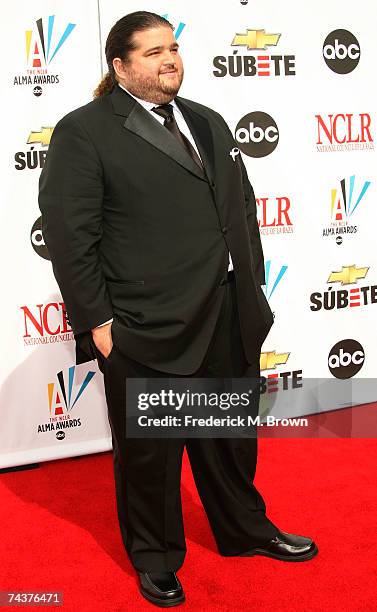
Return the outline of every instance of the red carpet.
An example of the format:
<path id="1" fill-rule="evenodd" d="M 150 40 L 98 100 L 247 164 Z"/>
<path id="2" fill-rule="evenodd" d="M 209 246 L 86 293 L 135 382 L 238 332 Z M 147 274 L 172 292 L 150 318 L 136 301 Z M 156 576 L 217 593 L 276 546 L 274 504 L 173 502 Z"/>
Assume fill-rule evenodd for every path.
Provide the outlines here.
<path id="1" fill-rule="evenodd" d="M 307 563 L 285 563 L 265 558 L 223 558 L 217 554 L 213 538 L 195 488 L 186 455 L 184 459 L 182 492 L 188 553 L 185 562 L 178 574 L 186 591 L 187 603 L 175 609 L 291 611 L 376 610 L 377 574 L 377 490 L 376 485 L 377 441 L 368 439 L 285 439 L 262 439 L 260 445 L 257 484 L 266 500 L 269 517 L 284 530 L 311 536 L 316 539 L 321 553 Z M 111 453 L 43 463 L 39 469 L 2 474 L 0 478 L 1 524 L 1 590 L 44 591 L 63 591 L 65 611 L 104 611 L 153 610 L 158 608 L 144 601 L 138 593 L 135 575 L 123 550 L 116 517 Z"/>

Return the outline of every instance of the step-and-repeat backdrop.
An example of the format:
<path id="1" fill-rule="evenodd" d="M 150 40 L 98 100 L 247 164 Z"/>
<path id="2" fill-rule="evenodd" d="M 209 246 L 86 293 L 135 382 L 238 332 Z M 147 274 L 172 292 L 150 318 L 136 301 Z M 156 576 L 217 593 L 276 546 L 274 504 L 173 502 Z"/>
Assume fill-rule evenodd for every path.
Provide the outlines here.
<path id="1" fill-rule="evenodd" d="M 233 154 L 242 155 L 257 197 L 258 214 L 266 261 L 266 295 L 275 314 L 275 324 L 263 347 L 261 365 L 265 383 L 265 397 L 287 390 L 290 400 L 281 408 L 285 415 L 305 414 L 377 399 L 377 391 L 370 382 L 375 376 L 377 359 L 376 150 L 376 4 L 371 0 L 304 3 L 299 0 L 270 3 L 259 0 L 210 0 L 205 3 L 158 1 L 34 0 L 9 4 L 1 38 L 3 63 L 2 94 L 3 122 L 1 215 L 2 219 L 2 337 L 0 465 L 6 467 L 111 449 L 102 378 L 95 362 L 75 366 L 73 337 L 43 239 L 38 201 L 38 181 L 55 124 L 67 112 L 90 101 L 93 91 L 106 67 L 103 50 L 109 28 L 124 14 L 145 8 L 165 16 L 173 23 L 185 66 L 185 77 L 180 94 L 212 107 L 223 115 L 238 141 Z M 332 380 L 366 380 L 349 397 L 333 394 L 330 402 L 319 402 L 316 390 Z"/>

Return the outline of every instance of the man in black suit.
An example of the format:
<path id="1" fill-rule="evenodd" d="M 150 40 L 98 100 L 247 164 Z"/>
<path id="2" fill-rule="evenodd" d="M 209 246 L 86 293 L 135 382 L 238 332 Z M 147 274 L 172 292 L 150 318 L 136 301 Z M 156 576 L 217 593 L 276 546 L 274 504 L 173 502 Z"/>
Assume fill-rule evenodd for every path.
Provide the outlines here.
<path id="1" fill-rule="evenodd" d="M 105 391 L 112 434 L 118 515 L 125 548 L 139 576 L 141 592 L 149 601 L 164 607 L 184 602 L 184 591 L 175 573 L 184 561 L 186 549 L 182 521 L 180 482 L 182 452 L 185 444 L 199 493 L 221 555 L 262 555 L 290 561 L 310 560 L 318 550 L 312 539 L 282 532 L 266 517 L 264 500 L 253 485 L 257 455 L 257 439 L 130 439 L 125 434 L 126 379 L 130 377 L 258 377 L 260 349 L 274 319 L 260 285 L 264 284 L 264 261 L 256 215 L 255 196 L 229 127 L 218 113 L 200 104 L 177 96 L 183 77 L 183 67 L 171 24 L 157 14 L 140 11 L 121 18 L 110 31 L 105 48 L 109 72 L 97 88 L 94 101 L 64 116 L 56 125 L 40 180 L 39 204 L 43 215 L 43 233 L 76 339 L 77 364 L 96 358 L 104 375 Z"/>

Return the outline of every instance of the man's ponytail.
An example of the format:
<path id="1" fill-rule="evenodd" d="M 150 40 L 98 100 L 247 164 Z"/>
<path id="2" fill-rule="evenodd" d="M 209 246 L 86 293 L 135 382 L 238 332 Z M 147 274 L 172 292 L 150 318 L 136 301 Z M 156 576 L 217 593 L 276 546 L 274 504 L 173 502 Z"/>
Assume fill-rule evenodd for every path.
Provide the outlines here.
<path id="1" fill-rule="evenodd" d="M 115 79 L 110 72 L 107 72 L 107 73 L 100 82 L 96 88 L 93 93 L 93 97 L 96 98 L 112 92 L 117 83 Z"/>

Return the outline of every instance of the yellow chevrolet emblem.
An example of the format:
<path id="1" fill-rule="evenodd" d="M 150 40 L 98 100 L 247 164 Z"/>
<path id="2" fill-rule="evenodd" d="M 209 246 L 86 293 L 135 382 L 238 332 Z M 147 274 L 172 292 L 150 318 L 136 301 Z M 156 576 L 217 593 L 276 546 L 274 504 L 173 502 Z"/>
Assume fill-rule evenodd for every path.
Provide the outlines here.
<path id="1" fill-rule="evenodd" d="M 27 144 L 35 143 L 39 143 L 43 145 L 44 146 L 46 146 L 50 144 L 51 136 L 54 129 L 53 127 L 43 127 L 42 126 L 41 131 L 35 132 L 33 131 L 31 132 L 27 141 Z"/>
<path id="2" fill-rule="evenodd" d="M 266 50 L 268 46 L 276 46 L 280 38 L 281 34 L 266 34 L 264 29 L 260 30 L 251 30 L 247 29 L 246 34 L 237 33 L 234 38 L 231 44 L 233 46 L 247 46 L 248 50 L 255 49 Z"/>
<path id="3" fill-rule="evenodd" d="M 370 267 L 364 267 L 358 268 L 354 265 L 350 266 L 343 266 L 341 271 L 336 271 L 331 273 L 327 281 L 328 283 L 332 283 L 339 282 L 343 285 L 350 284 L 355 284 L 359 278 L 360 279 L 365 278 Z"/>
<path id="4" fill-rule="evenodd" d="M 276 353 L 276 351 L 271 351 L 269 352 L 265 352 L 261 353 L 260 360 L 260 369 L 263 370 L 276 369 L 276 365 L 285 364 L 289 357 L 290 353 Z"/>

